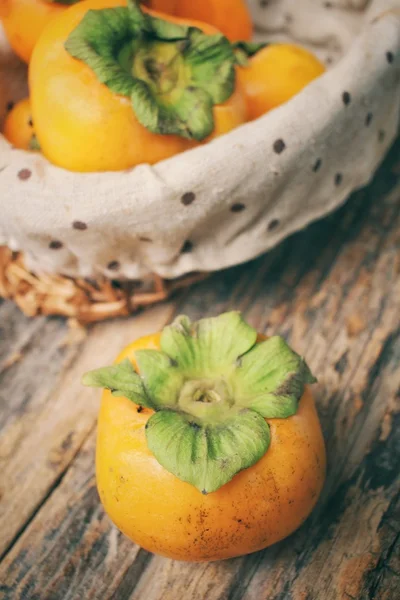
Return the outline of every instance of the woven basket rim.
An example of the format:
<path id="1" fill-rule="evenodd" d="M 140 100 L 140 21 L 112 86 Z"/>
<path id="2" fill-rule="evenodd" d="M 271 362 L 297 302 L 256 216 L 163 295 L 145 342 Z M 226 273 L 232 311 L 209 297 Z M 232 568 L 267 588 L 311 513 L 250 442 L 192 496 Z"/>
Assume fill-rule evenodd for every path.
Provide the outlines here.
<path id="1" fill-rule="evenodd" d="M 74 319 L 83 325 L 120 316 L 127 316 L 143 308 L 168 299 L 175 290 L 187 287 L 207 277 L 207 273 L 195 273 L 173 280 L 166 280 L 155 274 L 141 280 L 120 281 L 102 276 L 96 279 L 73 278 L 58 274 L 34 273 L 25 266 L 22 252 L 13 252 L 8 246 L 0 246 L 0 297 L 13 300 L 26 316 L 32 317 L 40 315 L 57 315 Z"/>

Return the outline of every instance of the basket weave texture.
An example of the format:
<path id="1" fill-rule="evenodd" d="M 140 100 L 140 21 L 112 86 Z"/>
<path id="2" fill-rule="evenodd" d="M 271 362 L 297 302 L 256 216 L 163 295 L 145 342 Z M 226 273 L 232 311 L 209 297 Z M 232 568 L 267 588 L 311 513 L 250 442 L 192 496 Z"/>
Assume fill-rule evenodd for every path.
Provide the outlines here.
<path id="1" fill-rule="evenodd" d="M 2 246 L 0 250 L 0 296 L 13 300 L 26 315 L 31 317 L 39 315 L 61 315 L 75 320 L 82 324 L 86 324 L 119 316 L 126 316 L 142 308 L 167 299 L 175 291 L 203 279 L 207 274 L 193 274 L 168 282 L 155 275 L 143 281 L 120 282 L 103 277 L 95 281 L 79 278 L 75 279 L 60 275 L 34 274 L 26 268 L 21 253 L 12 252 L 9 248 Z"/>

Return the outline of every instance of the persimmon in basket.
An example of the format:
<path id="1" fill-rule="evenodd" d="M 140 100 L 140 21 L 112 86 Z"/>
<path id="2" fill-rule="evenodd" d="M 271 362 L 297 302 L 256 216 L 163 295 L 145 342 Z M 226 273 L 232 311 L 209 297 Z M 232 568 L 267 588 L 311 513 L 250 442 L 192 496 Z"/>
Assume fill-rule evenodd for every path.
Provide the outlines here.
<path id="1" fill-rule="evenodd" d="M 176 0 L 176 4 L 174 13 L 178 16 L 193 19 L 211 24 L 220 30 L 229 40 L 234 41 L 244 40 L 247 41 L 251 39 L 253 31 L 251 16 L 245 0 Z"/>
<path id="2" fill-rule="evenodd" d="M 325 475 L 325 447 L 309 384 L 315 380 L 305 362 L 278 336 L 266 339 L 244 321 L 239 313 L 232 312 L 193 323 L 183 315 L 160 333 L 138 339 L 122 352 L 113 366 L 90 372 L 82 378 L 85 385 L 105 388 L 99 415 L 96 460 L 97 486 L 105 510 L 123 533 L 147 550 L 180 560 L 195 561 L 219 560 L 256 551 L 282 539 L 299 527 L 314 507 L 322 488 Z"/>
<path id="3" fill-rule="evenodd" d="M 72 171 L 99 171 L 122 170 L 144 163 L 152 164 L 225 134 L 247 121 L 257 118 L 288 100 L 324 71 L 323 65 L 308 50 L 289 44 L 257 44 L 244 40 L 232 43 L 212 25 L 151 11 L 133 0 L 86 0 L 79 2 L 68 1 L 69 6 L 58 12 L 45 27 L 34 49 L 29 70 L 32 115 L 35 129 L 32 133 L 35 149 L 40 148 L 48 160 L 54 164 Z M 28 133 L 24 125 L 22 104 L 9 115 L 3 133 L 15 147 L 26 149 L 25 138 Z M 177 2 L 173 5 L 176 13 L 186 5 Z M 22 131 L 17 131 L 20 116 Z M 45 0 L 28 0 L 32 3 Z"/>
<path id="4" fill-rule="evenodd" d="M 86 0 L 71 7 L 49 23 L 37 43 L 30 63 L 29 78 L 33 118 L 36 133 L 42 152 L 52 163 L 73 171 L 123 170 L 141 163 L 155 163 L 229 131 L 247 120 L 247 107 L 240 85 L 235 85 L 236 58 L 230 42 L 209 25 L 143 11 L 137 2 L 118 0 Z"/>
<path id="5" fill-rule="evenodd" d="M 34 129 L 30 100 L 29 98 L 25 98 L 12 107 L 6 117 L 3 127 L 3 134 L 14 147 L 20 149 L 29 151 L 39 150 L 38 144 Z"/>
<path id="6" fill-rule="evenodd" d="M 288 101 L 312 81 L 324 73 L 325 67 L 313 53 L 303 47 L 289 43 L 258 44 L 254 43 L 239 43 L 235 45 L 238 66 L 237 77 L 244 91 L 247 100 L 248 114 L 249 120 L 255 119 Z"/>

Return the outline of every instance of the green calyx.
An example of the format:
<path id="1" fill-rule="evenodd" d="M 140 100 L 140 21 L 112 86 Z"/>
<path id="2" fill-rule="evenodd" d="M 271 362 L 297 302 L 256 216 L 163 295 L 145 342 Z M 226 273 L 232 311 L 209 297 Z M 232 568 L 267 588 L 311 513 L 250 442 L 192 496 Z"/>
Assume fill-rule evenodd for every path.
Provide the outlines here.
<path id="1" fill-rule="evenodd" d="M 36 134 L 33 134 L 29 142 L 29 150 L 34 151 L 40 151 L 41 149 L 40 145 L 37 138 Z"/>
<path id="2" fill-rule="evenodd" d="M 211 134 L 214 128 L 213 106 L 224 102 L 233 94 L 235 83 L 235 55 L 233 47 L 223 35 L 207 35 L 195 27 L 182 26 L 153 17 L 141 10 L 138 1 L 128 0 L 128 6 L 88 11 L 66 41 L 65 48 L 71 56 L 82 61 L 93 70 L 100 82 L 106 85 L 113 92 L 130 98 L 134 112 L 140 123 L 153 133 L 178 135 L 185 138 L 201 141 Z"/>
<path id="3" fill-rule="evenodd" d="M 252 42 L 240 41 L 232 44 L 232 46 L 235 56 L 236 63 L 240 66 L 244 67 L 248 66 L 249 62 L 249 58 L 255 55 L 261 50 L 269 45 L 268 43 L 260 43 Z"/>
<path id="4" fill-rule="evenodd" d="M 155 411 L 146 423 L 146 435 L 149 448 L 162 466 L 179 478 L 195 486 L 203 493 L 214 492 L 240 471 L 256 463 L 266 452 L 271 441 L 267 418 L 287 418 L 295 413 L 305 385 L 316 381 L 303 359 L 292 350 L 281 337 L 275 336 L 257 344 L 257 332 L 244 321 L 239 313 L 231 312 L 192 323 L 186 315 L 179 317 L 161 333 L 161 350 L 140 350 L 135 352 L 139 373 L 135 371 L 130 361 L 126 360 L 119 364 L 90 372 L 83 377 L 84 385 L 108 388 L 117 396 L 124 396 L 139 405 Z"/>

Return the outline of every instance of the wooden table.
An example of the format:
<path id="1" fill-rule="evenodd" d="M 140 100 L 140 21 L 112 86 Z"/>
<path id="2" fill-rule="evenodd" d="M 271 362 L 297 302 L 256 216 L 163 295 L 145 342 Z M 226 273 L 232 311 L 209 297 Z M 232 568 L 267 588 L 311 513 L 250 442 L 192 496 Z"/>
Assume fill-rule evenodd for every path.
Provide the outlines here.
<path id="1" fill-rule="evenodd" d="M 1 433 L 0 444 L 1 477 L 0 538 L 2 561 L 0 567 L 0 597 L 15 600 L 129 599 L 136 600 L 298 600 L 379 599 L 394 600 L 400 597 L 399 489 L 400 439 L 395 426 L 399 424 L 400 369 L 400 189 L 396 182 L 400 174 L 399 143 L 392 151 L 370 186 L 354 195 L 341 210 L 292 237 L 264 257 L 216 275 L 169 301 L 137 316 L 94 326 L 87 331 L 70 329 L 61 318 L 25 318 L 11 302 L 0 305 Z M 99 392 L 81 388 L 79 381 L 83 371 L 111 362 L 120 348 L 135 337 L 161 328 L 178 312 L 196 318 L 234 308 L 241 309 L 251 324 L 265 333 L 280 332 L 305 357 L 320 380 L 314 391 L 327 445 L 329 467 L 324 493 L 314 513 L 296 534 L 266 551 L 224 562 L 197 565 L 175 562 L 149 554 L 123 537 L 112 525 L 99 503 L 94 480 L 95 431 Z"/>

